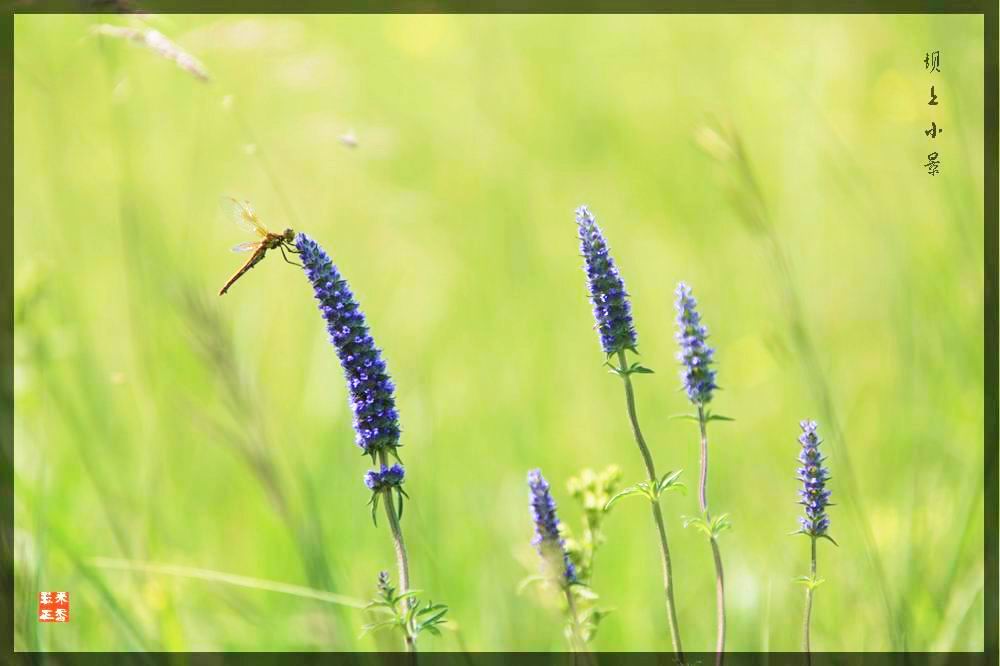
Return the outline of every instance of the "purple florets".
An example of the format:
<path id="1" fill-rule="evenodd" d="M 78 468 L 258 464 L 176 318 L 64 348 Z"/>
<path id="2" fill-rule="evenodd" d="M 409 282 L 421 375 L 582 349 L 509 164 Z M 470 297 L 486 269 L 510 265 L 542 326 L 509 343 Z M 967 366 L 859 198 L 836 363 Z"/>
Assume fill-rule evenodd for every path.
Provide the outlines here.
<path id="1" fill-rule="evenodd" d="M 614 261 L 610 255 L 607 243 L 595 219 L 586 206 L 581 206 L 575 211 L 582 253 L 585 260 L 585 268 L 588 278 L 590 298 L 603 350 L 609 356 L 627 349 L 634 351 L 637 344 L 637 336 L 633 326 L 630 304 L 624 285 Z"/>
<path id="2" fill-rule="evenodd" d="M 378 451 L 393 452 L 399 445 L 400 429 L 394 395 L 394 385 L 386 372 L 386 365 L 368 330 L 364 317 L 348 286 L 329 257 L 317 243 L 304 234 L 299 233 L 295 242 L 306 274 L 313 286 L 316 299 L 347 380 L 357 445 L 374 458 Z"/>
<path id="3" fill-rule="evenodd" d="M 370 470 L 365 474 L 364 479 L 365 485 L 374 492 L 387 488 L 397 487 L 402 484 L 405 474 L 404 468 L 399 464 L 394 464 L 390 467 L 382 465 L 380 470 Z"/>
<path id="4" fill-rule="evenodd" d="M 576 582 L 576 572 L 565 548 L 565 543 L 559 532 L 559 520 L 556 513 L 556 505 L 550 494 L 550 487 L 538 469 L 528 472 L 528 482 L 530 493 L 530 504 L 532 516 L 535 526 L 535 538 L 531 541 L 546 562 L 552 563 L 555 567 L 559 567 L 559 561 L 562 560 L 561 573 L 567 583 Z"/>
<path id="5" fill-rule="evenodd" d="M 692 294 L 691 289 L 682 281 L 675 291 L 677 298 L 675 303 L 678 330 L 675 336 L 680 347 L 677 357 L 683 367 L 680 374 L 684 389 L 692 402 L 697 405 L 704 405 L 711 401 L 713 390 L 717 388 L 715 381 L 716 372 L 710 367 L 713 361 L 714 350 L 706 344 L 708 333 L 706 327 L 700 323 L 700 316 L 696 309 L 697 303 Z"/>
<path id="6" fill-rule="evenodd" d="M 823 465 L 825 458 L 820 454 L 818 446 L 823 442 L 816 433 L 817 425 L 815 421 L 804 420 L 799 423 L 803 434 L 798 438 L 802 448 L 799 457 L 802 467 L 798 468 L 798 478 L 802 483 L 802 488 L 799 492 L 801 505 L 805 507 L 805 517 L 799 517 L 801 532 L 815 538 L 826 536 L 830 521 L 825 508 L 830 505 L 829 500 L 831 492 L 824 487 L 830 478 L 829 472 Z"/>

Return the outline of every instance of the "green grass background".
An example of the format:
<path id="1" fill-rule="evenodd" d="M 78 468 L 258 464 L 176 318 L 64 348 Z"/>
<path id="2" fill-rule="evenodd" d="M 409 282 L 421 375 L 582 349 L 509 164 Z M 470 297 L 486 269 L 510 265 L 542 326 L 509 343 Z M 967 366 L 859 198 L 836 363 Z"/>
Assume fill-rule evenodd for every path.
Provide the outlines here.
<path id="1" fill-rule="evenodd" d="M 720 391 L 712 406 L 736 422 L 711 424 L 710 503 L 735 525 L 720 541 L 728 579 L 730 650 L 798 650 L 804 594 L 791 579 L 808 571 L 808 539 L 794 536 L 798 420 L 818 419 L 833 475 L 832 529 L 841 547 L 821 542 L 814 619 L 815 650 L 981 650 L 983 646 L 983 22 L 974 16 L 395 16 L 154 17 L 145 20 L 203 61 L 213 80 L 204 84 L 146 49 L 89 32 L 95 24 L 142 25 L 116 16 L 17 16 L 15 22 L 16 645 L 21 650 L 362 650 L 398 648 L 396 637 L 359 638 L 364 612 L 297 596 L 152 572 L 115 569 L 104 558 L 207 569 L 369 598 L 379 569 L 395 570 L 388 530 L 371 526 L 342 376 L 301 272 L 271 257 L 221 299 L 216 292 L 241 259 L 227 250 L 247 237 L 218 214 L 220 194 L 249 198 L 267 225 L 305 230 L 327 248 L 353 287 L 397 384 L 410 503 L 403 520 L 415 586 L 451 606 L 452 629 L 422 642 L 427 650 L 560 650 L 566 648 L 554 599 L 516 586 L 536 570 L 525 482 L 527 469 L 541 466 L 571 527 L 582 518 L 564 485 L 581 468 L 620 464 L 629 483 L 643 478 L 618 380 L 603 369 L 575 236 L 573 207 L 587 202 L 603 226 L 632 296 L 643 362 L 658 372 L 636 378 L 640 418 L 660 470 L 682 469 L 689 486 L 697 479 L 696 428 L 667 416 L 688 410 L 675 373 L 672 290 L 681 278 L 693 285 L 717 352 Z M 654 533 L 646 507 L 630 498 L 611 512 L 593 586 L 613 612 L 594 643 L 601 650 L 669 650 Z M 697 508 L 693 492 L 662 500 L 673 553 L 681 633 L 688 651 L 710 650 L 714 635 L 712 562 L 705 539 L 680 521 Z M 34 621 L 39 590 L 70 590 L 73 620 L 64 627 Z M 934 48 L 942 51 L 942 73 L 928 75 L 921 59 Z M 931 178 L 922 166 L 932 149 L 941 155 L 942 174 Z M 360 145 L 350 150 L 336 138 L 353 128 Z M 922 133 L 932 120 L 945 130 L 934 142 Z M 941 105 L 925 104 L 933 83 Z"/>

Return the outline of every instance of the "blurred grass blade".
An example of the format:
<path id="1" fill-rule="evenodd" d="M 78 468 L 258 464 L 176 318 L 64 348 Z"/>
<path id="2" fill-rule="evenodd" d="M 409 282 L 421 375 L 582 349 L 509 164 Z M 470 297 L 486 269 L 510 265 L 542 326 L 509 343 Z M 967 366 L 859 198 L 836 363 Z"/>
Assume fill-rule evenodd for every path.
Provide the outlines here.
<path id="1" fill-rule="evenodd" d="M 99 568 L 135 571 L 201 580 L 247 588 L 274 592 L 322 601 L 327 603 L 359 609 L 365 609 L 367 602 L 347 596 L 296 585 L 254 578 L 211 570 L 175 565 L 161 564 L 111 558 L 98 557 L 92 559 L 90 563 Z"/>
<path id="2" fill-rule="evenodd" d="M 869 514 L 864 508 L 858 482 L 832 391 L 808 324 L 796 280 L 768 202 L 740 134 L 730 127 L 725 133 L 724 140 L 732 148 L 737 176 L 731 195 L 732 201 L 744 223 L 758 241 L 763 241 L 763 249 L 771 263 L 773 278 L 781 296 L 789 336 L 803 365 L 807 385 L 811 390 L 831 434 L 828 438 L 838 462 L 839 475 L 844 488 L 843 496 L 861 530 L 865 555 L 872 567 L 884 608 L 892 649 L 906 650 L 905 614 L 897 612 L 893 607 L 886 570 L 874 536 Z"/>
<path id="3" fill-rule="evenodd" d="M 81 549 L 71 538 L 57 521 L 48 521 L 46 525 L 46 536 L 50 538 L 69 559 L 82 577 L 95 589 L 110 613 L 123 630 L 124 637 L 129 644 L 129 649 L 142 652 L 162 649 L 155 640 L 146 635 L 138 619 L 125 604 L 120 603 L 117 596 L 105 582 L 101 575 L 80 556 Z M 15 473 L 15 486 L 28 504 L 35 507 L 42 506 L 47 498 L 44 493 L 36 494 L 26 482 Z M 153 663 L 149 657 L 142 656 L 143 663 Z M 40 574 L 38 580 L 45 579 Z"/>
<path id="4" fill-rule="evenodd" d="M 206 82 L 210 80 L 209 74 L 202 63 L 192 55 L 181 48 L 157 30 L 117 26 L 108 24 L 100 24 L 92 28 L 93 34 L 129 41 L 146 48 L 161 57 L 172 62 L 178 67 L 201 81 Z"/>

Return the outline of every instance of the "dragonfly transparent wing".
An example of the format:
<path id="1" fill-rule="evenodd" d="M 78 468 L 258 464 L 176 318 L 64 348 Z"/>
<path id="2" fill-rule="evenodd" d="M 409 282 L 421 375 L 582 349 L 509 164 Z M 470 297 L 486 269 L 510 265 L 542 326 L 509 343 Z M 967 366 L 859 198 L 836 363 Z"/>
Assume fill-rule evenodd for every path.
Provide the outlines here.
<path id="1" fill-rule="evenodd" d="M 262 237 L 266 237 L 268 233 L 267 230 L 258 220 L 255 212 L 248 201 L 241 201 L 231 197 L 223 197 L 221 201 L 221 205 L 226 216 L 234 221 L 239 227 L 248 232 L 255 232 Z"/>
<path id="2" fill-rule="evenodd" d="M 233 247 L 232 251 L 237 253 L 254 251 L 260 246 L 260 242 L 247 242 L 241 243 Z"/>

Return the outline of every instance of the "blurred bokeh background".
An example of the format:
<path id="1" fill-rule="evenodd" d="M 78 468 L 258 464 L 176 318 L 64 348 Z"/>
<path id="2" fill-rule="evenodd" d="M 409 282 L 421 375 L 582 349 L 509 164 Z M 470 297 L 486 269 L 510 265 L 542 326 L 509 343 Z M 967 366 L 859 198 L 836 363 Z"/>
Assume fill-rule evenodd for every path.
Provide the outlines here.
<path id="1" fill-rule="evenodd" d="M 537 571 L 524 475 L 536 466 L 551 480 L 564 522 L 579 530 L 581 513 L 565 486 L 582 468 L 619 464 L 628 483 L 643 478 L 618 380 L 606 372 L 586 297 L 572 209 L 588 203 L 606 232 L 633 299 L 642 362 L 658 372 L 636 378 L 639 415 L 660 470 L 681 469 L 690 486 L 697 475 L 696 426 L 668 416 L 688 410 L 676 375 L 672 290 L 681 278 L 693 286 L 715 346 L 721 390 L 712 406 L 736 422 L 711 424 L 711 505 L 735 524 L 720 541 L 728 578 L 730 650 L 798 650 L 804 594 L 791 579 L 808 571 L 808 539 L 795 536 L 798 419 L 818 419 L 833 475 L 832 529 L 840 547 L 821 542 L 813 634 L 816 650 L 981 650 L 983 646 L 983 23 L 974 16 L 207 16 L 19 16 L 15 20 L 16 647 L 31 650 L 367 650 L 398 647 L 395 636 L 359 638 L 366 613 L 332 601 L 370 598 L 379 569 L 395 570 L 388 530 L 372 526 L 340 368 L 302 273 L 271 257 L 220 299 L 216 292 L 242 259 L 228 248 L 248 238 L 218 212 L 223 193 L 250 199 L 267 225 L 305 230 L 329 250 L 355 291 L 397 384 L 410 503 L 403 519 L 415 586 L 451 607 L 452 628 L 422 644 L 432 650 L 565 650 L 557 600 L 517 583 Z M 593 583 L 610 615 L 593 643 L 600 650 L 669 650 L 655 541 L 646 506 L 630 498 L 611 511 Z M 681 631 L 688 651 L 710 650 L 714 634 L 712 562 L 704 537 L 681 523 L 697 506 L 691 492 L 662 500 L 674 558 Z M 118 34 L 94 34 L 99 24 L 158 31 L 205 66 L 209 81 Z M 67 589 L 73 604 L 68 626 L 37 624 L 35 594 Z M 941 174 L 931 178 L 923 166 L 932 150 L 940 153 Z M 939 49 L 942 72 L 928 74 L 922 58 Z M 945 132 L 933 140 L 923 134 L 933 120 Z M 941 104 L 927 106 L 932 83 Z"/>

